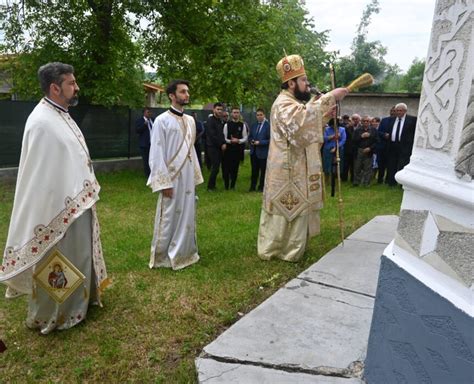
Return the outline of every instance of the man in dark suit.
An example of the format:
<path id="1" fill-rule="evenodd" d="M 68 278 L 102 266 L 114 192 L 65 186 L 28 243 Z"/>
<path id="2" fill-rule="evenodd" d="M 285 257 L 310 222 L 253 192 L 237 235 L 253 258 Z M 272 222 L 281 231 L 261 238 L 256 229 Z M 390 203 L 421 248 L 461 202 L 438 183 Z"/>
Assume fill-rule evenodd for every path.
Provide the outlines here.
<path id="1" fill-rule="evenodd" d="M 223 132 L 223 126 L 224 124 L 222 120 L 223 108 L 223 103 L 218 102 L 213 105 L 213 115 L 208 118 L 205 128 L 206 146 L 207 153 L 211 164 L 211 169 L 207 187 L 208 191 L 212 191 L 216 189 L 216 180 L 222 159 L 222 152 L 226 150 L 226 144 Z"/>
<path id="2" fill-rule="evenodd" d="M 256 116 L 257 120 L 258 121 L 251 126 L 248 140 L 250 147 L 251 166 L 252 166 L 250 191 L 256 191 L 257 181 L 260 175 L 258 190 L 263 192 L 265 178 L 265 174 L 268 154 L 270 137 L 270 125 L 268 121 L 265 117 L 265 113 L 263 109 L 257 109 Z"/>
<path id="3" fill-rule="evenodd" d="M 377 154 L 378 171 L 377 180 L 379 184 L 383 184 L 387 167 L 388 145 L 389 140 L 390 142 L 390 133 L 393 125 L 393 121 L 391 125 L 390 123 L 392 118 L 396 117 L 395 110 L 395 105 L 390 110 L 389 116 L 382 119 L 378 127 L 378 131 L 379 139 L 376 150 Z"/>
<path id="4" fill-rule="evenodd" d="M 150 174 L 149 160 L 150 144 L 150 139 L 151 133 L 153 126 L 153 122 L 152 111 L 146 106 L 143 111 L 143 116 L 137 119 L 135 124 L 135 128 L 136 132 L 139 136 L 139 146 L 143 162 L 145 176 L 148 178 Z"/>
<path id="5" fill-rule="evenodd" d="M 397 185 L 395 178 L 396 172 L 400 171 L 409 163 L 414 140 L 417 118 L 414 116 L 407 115 L 407 107 L 405 103 L 400 103 L 395 106 L 395 112 L 396 116 L 391 118 L 388 123 L 390 128 L 388 144 L 388 156 L 387 179 L 386 181 L 389 186 L 393 186 Z"/>

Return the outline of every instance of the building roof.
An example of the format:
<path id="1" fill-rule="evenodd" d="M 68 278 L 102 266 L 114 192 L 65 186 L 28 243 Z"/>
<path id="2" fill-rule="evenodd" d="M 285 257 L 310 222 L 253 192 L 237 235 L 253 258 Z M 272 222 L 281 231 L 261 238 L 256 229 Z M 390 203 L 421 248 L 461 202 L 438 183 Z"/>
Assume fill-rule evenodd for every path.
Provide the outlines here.
<path id="1" fill-rule="evenodd" d="M 159 92 L 165 92 L 164 88 L 157 84 L 151 83 L 143 83 L 144 88 L 146 91 Z"/>

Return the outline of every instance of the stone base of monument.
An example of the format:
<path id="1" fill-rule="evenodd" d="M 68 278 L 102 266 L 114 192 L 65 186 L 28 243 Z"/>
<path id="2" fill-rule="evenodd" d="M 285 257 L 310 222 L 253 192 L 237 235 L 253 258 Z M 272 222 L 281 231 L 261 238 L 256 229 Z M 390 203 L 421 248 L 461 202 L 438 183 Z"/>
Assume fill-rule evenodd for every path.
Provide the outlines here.
<path id="1" fill-rule="evenodd" d="M 472 291 L 456 280 L 402 249 L 393 242 L 386 249 L 382 258 L 365 368 L 364 377 L 368 383 L 441 383 L 470 384 L 474 382 L 474 335 L 473 298 Z"/>
<path id="2" fill-rule="evenodd" d="M 364 363 L 369 335 L 381 255 L 394 236 L 398 221 L 398 216 L 378 216 L 348 237 L 343 246 L 336 247 L 315 264 L 288 283 L 263 303 L 236 323 L 213 342 L 205 347 L 202 354 L 196 361 L 199 383 L 305 383 L 350 384 L 363 383 Z"/>

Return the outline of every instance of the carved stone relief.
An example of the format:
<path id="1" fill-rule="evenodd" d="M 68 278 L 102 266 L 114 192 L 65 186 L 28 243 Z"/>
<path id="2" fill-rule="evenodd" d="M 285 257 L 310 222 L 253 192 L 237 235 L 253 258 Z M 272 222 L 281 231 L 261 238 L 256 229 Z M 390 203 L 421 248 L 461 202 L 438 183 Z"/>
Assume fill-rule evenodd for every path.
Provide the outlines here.
<path id="1" fill-rule="evenodd" d="M 468 52 L 472 47 L 472 31 L 473 25 L 472 18 L 474 13 L 472 6 L 472 0 L 464 1 L 457 0 L 448 2 L 439 2 L 435 15 L 432 33 L 433 34 L 426 64 L 422 94 L 420 103 L 416 147 L 438 149 L 447 152 L 451 150 L 453 137 L 457 119 L 464 120 L 464 116 L 457 116 L 457 100 L 459 95 L 459 91 L 467 74 L 466 67 L 472 65 L 467 62 Z"/>

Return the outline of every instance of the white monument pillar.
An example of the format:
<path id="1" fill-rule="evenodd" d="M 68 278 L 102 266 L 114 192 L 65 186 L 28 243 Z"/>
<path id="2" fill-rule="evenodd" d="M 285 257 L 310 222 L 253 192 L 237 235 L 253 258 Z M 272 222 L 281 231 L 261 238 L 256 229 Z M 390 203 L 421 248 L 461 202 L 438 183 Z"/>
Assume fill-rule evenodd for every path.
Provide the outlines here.
<path id="1" fill-rule="evenodd" d="M 397 181 L 403 185 L 404 193 L 396 237 L 383 253 L 366 362 L 365 375 L 367 383 L 474 383 L 474 185 L 472 181 L 474 168 L 474 0 L 437 0 L 425 70 L 413 151 L 409 165 L 396 175 Z"/>

